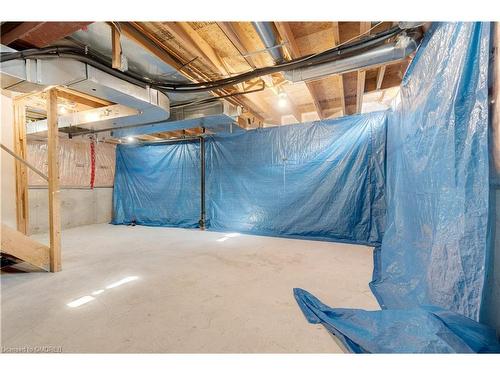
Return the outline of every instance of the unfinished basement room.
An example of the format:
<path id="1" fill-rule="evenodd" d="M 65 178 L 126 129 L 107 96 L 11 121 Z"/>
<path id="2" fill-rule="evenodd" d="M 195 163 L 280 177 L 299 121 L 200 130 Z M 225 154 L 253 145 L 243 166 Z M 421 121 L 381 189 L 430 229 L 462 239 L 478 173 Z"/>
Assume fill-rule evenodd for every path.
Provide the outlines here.
<path id="1" fill-rule="evenodd" d="M 338 358 L 351 353 L 500 353 L 500 237 L 494 236 L 500 222 L 495 209 L 500 208 L 499 27 L 496 22 L 474 21 L 231 21 L 231 13 L 221 21 L 150 21 L 1 21 L 1 345 L 3 354 L 24 353 L 251 353 L 339 353 Z"/>

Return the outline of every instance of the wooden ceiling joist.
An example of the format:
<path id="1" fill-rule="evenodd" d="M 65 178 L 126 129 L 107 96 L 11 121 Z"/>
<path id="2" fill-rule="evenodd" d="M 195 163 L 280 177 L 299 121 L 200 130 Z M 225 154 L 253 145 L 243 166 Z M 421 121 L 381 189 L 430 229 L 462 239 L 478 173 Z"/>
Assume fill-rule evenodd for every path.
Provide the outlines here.
<path id="1" fill-rule="evenodd" d="M 2 44 L 8 45 L 16 41 L 25 45 L 39 48 L 46 47 L 59 40 L 73 33 L 90 24 L 92 22 L 23 22 L 1 35 Z"/>
<path id="2" fill-rule="evenodd" d="M 290 55 L 290 58 L 293 59 L 301 57 L 302 55 L 294 37 L 293 33 L 288 23 L 284 22 L 274 22 L 279 34 L 281 39 L 286 45 Z M 313 85 L 311 82 L 306 82 L 306 86 L 309 93 L 311 97 L 318 116 L 320 120 L 324 119 L 323 112 Z"/>
<path id="3" fill-rule="evenodd" d="M 19 39 L 21 39 L 25 36 L 34 31 L 38 28 L 42 26 L 45 22 L 22 22 L 21 24 L 9 31 L 4 34 L 3 32 L 1 36 L 1 41 L 3 45 L 8 45 Z"/>
<path id="4" fill-rule="evenodd" d="M 376 90 L 380 90 L 382 86 L 383 81 L 386 69 L 386 68 L 385 64 L 378 69 L 378 71 L 376 85 Z"/>
<path id="5" fill-rule="evenodd" d="M 177 40 L 181 41 L 188 50 L 195 56 L 201 56 L 212 64 L 219 72 L 223 76 L 227 76 L 228 72 L 224 63 L 215 50 L 186 22 L 166 22 L 162 24 Z"/>
<path id="6" fill-rule="evenodd" d="M 218 24 L 221 29 L 231 35 L 229 39 L 242 56 L 246 59 L 249 54 L 254 51 L 265 50 L 265 47 L 259 38 L 251 38 L 246 31 L 244 27 L 242 27 L 241 23 L 233 22 L 228 23 L 220 22 Z M 253 96 L 248 96 L 254 103 L 262 109 L 264 113 L 268 113 L 274 120 L 280 123 L 282 114 L 266 102 L 257 95 L 251 95 Z M 252 55 L 252 64 L 249 64 L 249 68 L 257 67 L 256 68 L 266 67 L 272 65 L 272 60 L 269 54 L 259 53 L 255 55 Z M 293 101 L 289 97 L 289 105 L 291 113 L 299 123 L 301 120 L 301 115 Z M 278 74 L 281 80 L 283 80 L 282 74 Z"/>
<path id="7" fill-rule="evenodd" d="M 85 105 L 94 108 L 100 108 L 100 107 L 112 105 L 113 103 L 104 99 L 99 98 L 83 93 L 63 87 L 57 87 L 58 94 L 58 98 L 64 99 Z"/>
<path id="8" fill-rule="evenodd" d="M 363 101 L 363 97 L 365 86 L 365 82 L 366 72 L 363 70 L 358 71 L 357 82 L 356 105 L 356 113 L 361 113 L 362 109 Z M 371 22 L 360 22 L 360 35 L 365 35 L 369 34 L 369 31 L 371 27 Z"/>
<path id="9" fill-rule="evenodd" d="M 115 26 L 113 25 L 111 28 L 112 50 L 112 68 L 121 70 L 122 68 L 122 52 L 120 38 L 120 33 L 119 29 Z"/>
<path id="10" fill-rule="evenodd" d="M 245 47 L 240 41 L 236 32 L 234 28 L 230 22 L 217 22 L 217 24 L 241 55 L 243 56 L 245 60 L 252 68 L 256 68 L 256 66 L 251 58 L 247 56 L 249 51 Z"/>
<path id="11" fill-rule="evenodd" d="M 188 79 L 193 82 L 197 82 L 209 80 L 210 78 L 207 74 L 191 66 L 188 67 L 178 56 L 165 45 L 163 41 L 157 38 L 139 23 L 135 22 L 120 22 L 119 24 L 122 32 L 140 45 L 147 49 L 157 57 L 163 61 L 176 69 Z M 264 119 L 259 113 L 252 103 L 248 101 L 245 97 L 240 96 L 224 99 L 233 104 L 243 106 L 253 119 L 260 125 Z M 216 96 L 228 95 L 229 91 L 221 89 L 210 91 Z"/>
<path id="12" fill-rule="evenodd" d="M 118 22 L 123 35 L 135 41 L 177 70 L 192 82 L 211 81 L 259 68 L 272 66 L 274 61 L 251 22 Z M 237 122 L 247 127 L 254 127 L 255 122 L 259 126 L 265 119 L 267 123 L 274 124 L 288 123 L 293 120 L 291 116 L 300 122 L 304 114 L 311 114 L 313 119 L 317 115 L 320 119 L 362 112 L 364 93 L 375 89 L 380 90 L 397 85 L 401 80 L 401 72 L 405 66 L 403 62 L 398 65 L 323 77 L 313 81 L 290 84 L 281 73 L 275 73 L 231 86 L 215 89 L 210 92 L 217 96 L 225 96 L 232 93 L 251 90 L 263 79 L 266 83 L 266 89 L 262 91 L 223 99 L 229 102 L 243 107 L 243 114 Z M 370 32 L 379 32 L 391 26 L 390 22 L 379 23 L 371 30 L 372 22 L 273 22 L 284 45 L 285 58 L 289 60 L 312 54 L 318 53 L 366 35 Z M 278 94 L 286 92 L 288 99 L 288 106 L 279 106 Z"/>

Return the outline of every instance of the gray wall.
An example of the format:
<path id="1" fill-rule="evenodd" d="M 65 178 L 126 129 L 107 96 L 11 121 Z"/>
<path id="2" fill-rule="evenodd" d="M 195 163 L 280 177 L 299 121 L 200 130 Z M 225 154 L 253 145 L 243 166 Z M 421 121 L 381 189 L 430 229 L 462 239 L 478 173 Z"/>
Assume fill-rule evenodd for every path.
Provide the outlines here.
<path id="1" fill-rule="evenodd" d="M 110 222 L 112 215 L 112 188 L 97 188 L 93 189 L 60 189 L 61 213 L 61 223 L 62 229 L 70 228 L 85 225 Z M 28 193 L 29 195 L 29 218 L 30 234 L 47 232 L 49 227 L 48 218 L 48 192 L 46 188 L 30 188 Z"/>

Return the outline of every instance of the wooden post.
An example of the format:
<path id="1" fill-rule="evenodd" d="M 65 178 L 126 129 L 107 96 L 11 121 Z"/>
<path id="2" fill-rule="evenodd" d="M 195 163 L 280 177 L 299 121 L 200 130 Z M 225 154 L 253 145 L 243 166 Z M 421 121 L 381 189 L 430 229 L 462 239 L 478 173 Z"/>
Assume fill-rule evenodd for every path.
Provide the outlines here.
<path id="1" fill-rule="evenodd" d="M 47 94 L 47 115 L 48 137 L 48 169 L 49 217 L 50 245 L 50 272 L 56 272 L 61 271 L 61 232 L 60 211 L 59 188 L 59 156 L 58 133 L 57 96 L 57 89 L 50 89 Z"/>
<path id="2" fill-rule="evenodd" d="M 15 165 L 16 197 L 16 210 L 17 230 L 24 234 L 28 234 L 29 223 L 28 194 L 28 174 L 26 166 L 20 162 L 16 160 Z M 14 152 L 26 161 L 27 150 L 26 133 L 26 126 L 25 105 L 24 101 L 21 99 L 14 102 Z"/>
<path id="3" fill-rule="evenodd" d="M 111 26 L 112 44 L 112 68 L 117 69 L 122 69 L 122 52 L 120 40 L 120 32 L 115 25 Z"/>

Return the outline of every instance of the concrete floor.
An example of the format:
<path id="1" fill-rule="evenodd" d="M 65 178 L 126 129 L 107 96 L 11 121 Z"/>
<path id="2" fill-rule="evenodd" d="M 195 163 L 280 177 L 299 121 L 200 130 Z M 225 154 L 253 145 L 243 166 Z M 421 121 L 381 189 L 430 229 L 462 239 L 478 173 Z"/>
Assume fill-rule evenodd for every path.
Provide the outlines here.
<path id="1" fill-rule="evenodd" d="M 378 309 L 378 305 L 368 288 L 372 270 L 372 252 L 370 247 L 343 244 L 242 235 L 231 237 L 224 233 L 169 228 L 133 227 L 99 224 L 64 230 L 63 235 L 63 271 L 56 274 L 39 272 L 29 273 L 2 273 L 1 342 L 3 348 L 46 346 L 61 347 L 63 352 L 286 352 L 343 352 L 323 326 L 307 323 L 293 297 L 292 287 L 301 287 L 311 292 L 331 306 Z"/>

